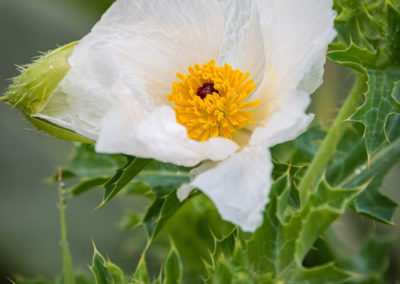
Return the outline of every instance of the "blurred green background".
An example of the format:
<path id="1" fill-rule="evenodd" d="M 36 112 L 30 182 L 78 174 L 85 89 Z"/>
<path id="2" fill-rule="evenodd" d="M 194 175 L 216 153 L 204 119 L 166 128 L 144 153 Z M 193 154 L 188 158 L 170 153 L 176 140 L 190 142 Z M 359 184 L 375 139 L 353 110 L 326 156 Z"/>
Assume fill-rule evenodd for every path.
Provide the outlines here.
<path id="1" fill-rule="evenodd" d="M 5 104 L 0 104 L 0 277 L 0 283 L 9 283 L 6 277 L 16 275 L 53 277 L 61 272 L 61 250 L 59 244 L 59 231 L 56 188 L 44 180 L 54 173 L 59 165 L 65 165 L 73 149 L 72 143 L 61 141 L 34 130 L 32 126 L 26 122 L 18 110 L 11 108 Z M 87 34 L 112 1 L 104 0 L 0 0 L 0 89 L 2 93 L 6 90 L 10 78 L 17 75 L 16 65 L 26 64 L 41 51 L 46 51 L 78 39 Z M 144 243 L 144 235 L 138 230 L 126 232 L 118 228 L 117 223 L 132 204 L 133 199 L 117 198 L 111 204 L 93 212 L 101 199 L 102 191 L 93 191 L 69 202 L 67 208 L 67 219 L 69 240 L 75 267 L 85 270 L 91 261 L 93 251 L 91 243 L 93 239 L 102 253 L 116 263 L 128 273 L 133 271 Z M 325 83 L 313 97 L 313 104 L 310 110 L 317 114 L 317 122 L 327 125 L 331 122 L 339 105 L 351 86 L 351 78 L 346 70 L 340 68 L 336 65 L 327 63 Z M 398 239 L 398 229 L 373 222 L 350 212 L 333 225 L 350 253 L 356 250 L 357 245 L 370 234 L 388 232 Z M 387 178 L 383 192 L 395 200 L 400 202 L 400 167 L 396 166 Z M 397 245 L 392 250 L 392 271 L 400 273 L 400 246 L 398 240 Z M 400 215 L 398 211 L 395 220 L 400 223 Z"/>

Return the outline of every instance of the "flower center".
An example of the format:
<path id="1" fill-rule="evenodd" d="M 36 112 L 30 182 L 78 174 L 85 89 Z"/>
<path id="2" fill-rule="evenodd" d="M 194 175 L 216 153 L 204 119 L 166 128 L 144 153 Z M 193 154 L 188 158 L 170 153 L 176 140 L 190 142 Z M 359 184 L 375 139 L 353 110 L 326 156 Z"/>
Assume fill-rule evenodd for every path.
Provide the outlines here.
<path id="1" fill-rule="evenodd" d="M 218 90 L 214 89 L 214 83 L 204 83 L 203 86 L 198 88 L 197 92 L 197 96 L 198 96 L 203 99 L 205 99 L 209 94 L 213 94 L 214 92 L 219 93 Z"/>
<path id="2" fill-rule="evenodd" d="M 254 115 L 247 110 L 257 105 L 259 101 L 248 102 L 247 99 L 256 87 L 253 80 L 249 79 L 250 74 L 235 70 L 231 66 L 227 64 L 221 67 L 214 66 L 216 61 L 212 60 L 202 66 L 198 65 L 188 68 L 190 74 L 186 75 L 178 73 L 179 82 L 174 82 L 172 86 L 172 93 L 167 96 L 167 99 L 175 105 L 174 109 L 178 122 L 186 127 L 188 135 L 191 139 L 202 141 L 218 136 L 231 139 L 234 132 L 243 128 L 247 125 L 253 123 L 250 119 Z"/>

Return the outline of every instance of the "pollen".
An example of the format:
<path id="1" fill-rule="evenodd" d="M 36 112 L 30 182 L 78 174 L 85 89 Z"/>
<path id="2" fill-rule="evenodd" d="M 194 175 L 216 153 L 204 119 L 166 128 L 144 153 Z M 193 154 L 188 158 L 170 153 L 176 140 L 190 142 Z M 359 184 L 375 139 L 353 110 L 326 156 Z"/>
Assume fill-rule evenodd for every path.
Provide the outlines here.
<path id="1" fill-rule="evenodd" d="M 226 64 L 220 67 L 216 65 L 214 59 L 202 66 L 196 65 L 188 68 L 189 74 L 185 75 L 178 73 L 177 77 L 181 80 L 173 83 L 172 88 L 172 93 L 167 96 L 167 99 L 174 104 L 174 109 L 178 123 L 186 127 L 188 135 L 191 139 L 202 141 L 218 136 L 231 139 L 234 132 L 243 128 L 247 125 L 252 124 L 253 113 L 249 109 L 259 104 L 258 100 L 249 102 L 248 97 L 254 90 L 257 87 L 253 80 L 249 79 L 250 73 L 244 73 L 238 70 L 234 70 L 230 65 Z"/>

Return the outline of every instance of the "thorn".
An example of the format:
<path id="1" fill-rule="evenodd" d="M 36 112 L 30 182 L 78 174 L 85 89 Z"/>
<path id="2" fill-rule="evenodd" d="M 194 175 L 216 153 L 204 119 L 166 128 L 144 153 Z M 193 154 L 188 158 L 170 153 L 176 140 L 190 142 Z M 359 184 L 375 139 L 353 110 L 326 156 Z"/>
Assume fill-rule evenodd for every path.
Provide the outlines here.
<path id="1" fill-rule="evenodd" d="M 26 71 L 26 67 L 22 65 L 15 64 L 16 67 L 18 71 L 22 72 Z"/>
<path id="2" fill-rule="evenodd" d="M 58 181 L 61 185 L 62 181 L 63 183 L 62 178 L 62 168 L 60 167 L 58 171 Z"/>
<path id="3" fill-rule="evenodd" d="M 99 205 L 92 210 L 92 212 L 94 212 L 98 210 L 100 208 L 106 204 L 105 200 L 104 202 L 103 200 Z"/>
<path id="4" fill-rule="evenodd" d="M 12 105 L 12 108 L 16 108 L 20 102 L 21 103 L 23 101 L 24 97 L 26 94 L 25 92 L 18 101 Z"/>
<path id="5" fill-rule="evenodd" d="M 371 156 L 368 152 L 367 157 L 367 165 L 369 171 L 370 168 L 371 160 Z"/>
<path id="6" fill-rule="evenodd" d="M 7 277 L 7 280 L 11 282 L 11 284 L 17 284 L 17 283 L 13 281 L 10 277 Z"/>

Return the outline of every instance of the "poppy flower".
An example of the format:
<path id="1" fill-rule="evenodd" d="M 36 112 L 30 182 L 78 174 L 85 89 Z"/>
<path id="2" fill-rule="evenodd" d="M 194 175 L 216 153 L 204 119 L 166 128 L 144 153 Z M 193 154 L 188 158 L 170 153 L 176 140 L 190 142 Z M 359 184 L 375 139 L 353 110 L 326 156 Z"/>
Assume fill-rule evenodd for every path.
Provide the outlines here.
<path id="1" fill-rule="evenodd" d="M 333 25 L 335 14 L 330 0 L 117 0 L 88 34 L 78 43 L 68 61 L 71 69 L 51 96 L 45 108 L 33 115 L 74 131 L 96 141 L 96 151 L 106 153 L 122 153 L 195 168 L 191 173 L 191 183 L 183 185 L 178 192 L 179 199 L 185 199 L 193 188 L 197 188 L 210 197 L 224 219 L 239 225 L 244 231 L 253 231 L 262 224 L 263 211 L 267 203 L 271 182 L 272 163 L 269 148 L 277 144 L 294 139 L 306 130 L 313 118 L 306 110 L 310 102 L 310 96 L 321 83 L 327 47 L 336 34 Z"/>

